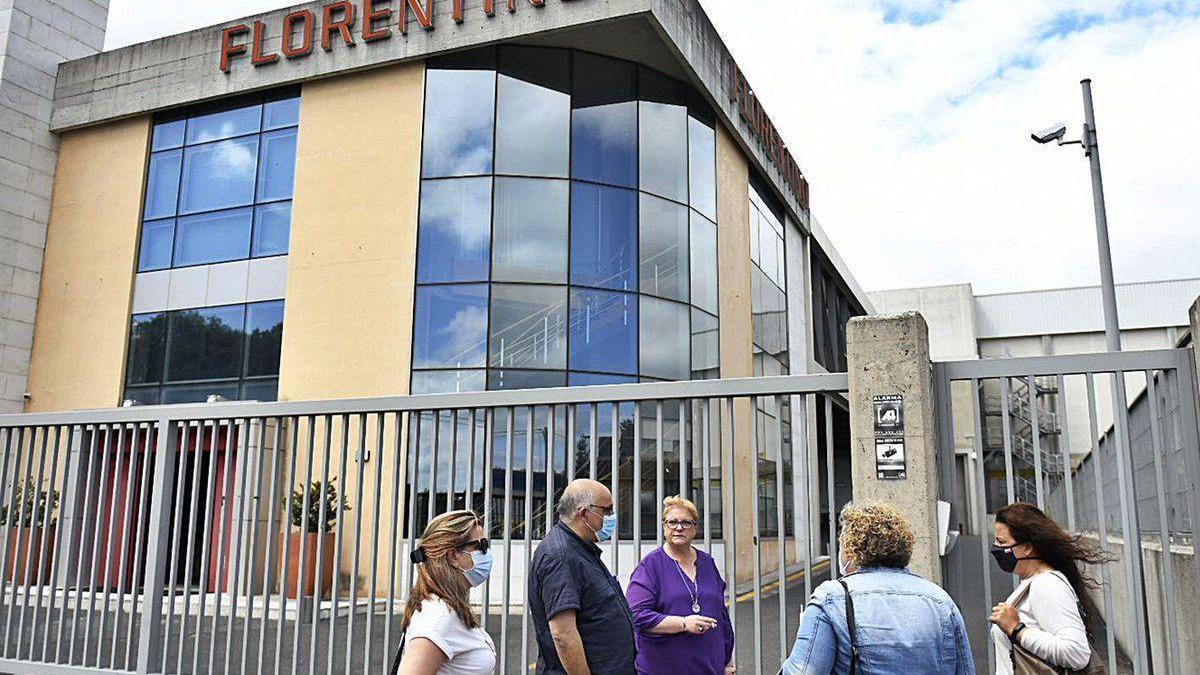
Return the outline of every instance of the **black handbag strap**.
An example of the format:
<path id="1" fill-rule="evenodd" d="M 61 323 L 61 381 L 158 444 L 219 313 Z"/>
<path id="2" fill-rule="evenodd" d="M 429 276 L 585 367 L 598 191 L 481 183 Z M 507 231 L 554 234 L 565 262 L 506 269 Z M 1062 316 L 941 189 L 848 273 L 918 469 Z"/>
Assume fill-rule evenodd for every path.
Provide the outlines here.
<path id="1" fill-rule="evenodd" d="M 405 648 L 406 631 L 401 634 L 398 648 L 388 673 L 391 675 L 395 675 L 398 673 L 400 665 Z"/>
<path id="2" fill-rule="evenodd" d="M 854 606 L 851 592 L 847 584 L 844 579 L 838 579 L 838 581 L 844 589 L 845 599 L 846 617 L 850 642 L 850 651 L 851 653 L 849 671 L 849 675 L 855 675 L 857 668 L 858 656 L 856 627 Z"/>

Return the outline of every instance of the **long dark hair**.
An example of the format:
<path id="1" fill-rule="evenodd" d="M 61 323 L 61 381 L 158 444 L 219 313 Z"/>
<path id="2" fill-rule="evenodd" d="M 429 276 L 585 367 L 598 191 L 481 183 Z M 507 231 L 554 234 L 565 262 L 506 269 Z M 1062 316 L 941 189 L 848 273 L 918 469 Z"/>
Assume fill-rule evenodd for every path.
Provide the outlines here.
<path id="1" fill-rule="evenodd" d="M 1034 505 L 1018 502 L 998 509 L 995 522 L 1007 525 L 1015 543 L 1033 546 L 1037 556 L 1066 577 L 1079 600 L 1085 626 L 1089 617 L 1084 599 L 1087 590 L 1099 588 L 1100 582 L 1084 573 L 1081 565 L 1099 565 L 1111 562 L 1115 559 L 1090 543 L 1085 542 L 1081 535 L 1070 535 L 1055 521 Z"/>

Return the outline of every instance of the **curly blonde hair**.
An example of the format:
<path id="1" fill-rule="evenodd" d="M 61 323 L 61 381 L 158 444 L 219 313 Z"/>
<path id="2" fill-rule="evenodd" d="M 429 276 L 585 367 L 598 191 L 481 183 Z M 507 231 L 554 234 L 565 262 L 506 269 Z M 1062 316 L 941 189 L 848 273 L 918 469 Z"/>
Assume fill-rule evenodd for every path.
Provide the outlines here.
<path id="1" fill-rule="evenodd" d="M 873 567 L 906 568 L 911 558 L 914 544 L 914 536 L 907 522 L 898 510 L 889 505 L 881 503 L 856 504 L 848 503 L 840 514 L 841 544 L 848 558 L 859 568 Z"/>

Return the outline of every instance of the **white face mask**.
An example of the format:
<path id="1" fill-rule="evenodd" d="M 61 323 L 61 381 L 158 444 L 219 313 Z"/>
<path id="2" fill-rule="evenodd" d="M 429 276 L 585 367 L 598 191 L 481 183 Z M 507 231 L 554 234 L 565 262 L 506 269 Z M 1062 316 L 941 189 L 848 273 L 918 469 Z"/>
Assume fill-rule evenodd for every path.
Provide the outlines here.
<path id="1" fill-rule="evenodd" d="M 843 552 L 839 549 L 838 556 L 838 563 L 840 575 L 845 576 L 854 572 L 856 568 L 853 563 L 843 558 Z"/>

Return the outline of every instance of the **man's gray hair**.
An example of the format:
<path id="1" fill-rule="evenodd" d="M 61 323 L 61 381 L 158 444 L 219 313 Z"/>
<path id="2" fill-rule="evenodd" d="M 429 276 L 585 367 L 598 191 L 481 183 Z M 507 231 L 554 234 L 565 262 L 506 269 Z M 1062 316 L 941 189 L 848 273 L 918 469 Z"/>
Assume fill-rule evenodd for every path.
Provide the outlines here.
<path id="1" fill-rule="evenodd" d="M 578 485 L 572 490 L 565 490 L 557 505 L 556 512 L 560 520 L 567 521 L 572 520 L 579 509 L 590 506 L 596 501 L 596 494 L 594 488 L 584 485 Z"/>

